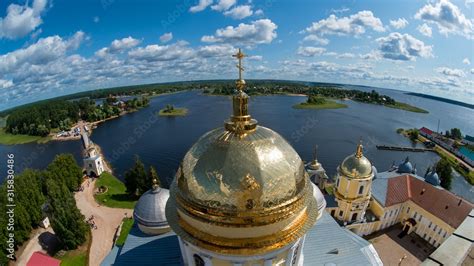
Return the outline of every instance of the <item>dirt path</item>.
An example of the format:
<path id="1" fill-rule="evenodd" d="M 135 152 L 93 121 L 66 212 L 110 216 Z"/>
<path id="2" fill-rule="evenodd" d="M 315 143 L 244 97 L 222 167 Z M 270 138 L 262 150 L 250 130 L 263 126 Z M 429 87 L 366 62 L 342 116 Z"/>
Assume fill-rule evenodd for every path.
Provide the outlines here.
<path id="1" fill-rule="evenodd" d="M 75 194 L 76 203 L 82 214 L 88 219 L 93 215 L 95 224 L 98 229 L 92 229 L 92 242 L 89 257 L 89 266 L 98 266 L 108 254 L 112 248 L 115 233 L 125 215 L 131 217 L 133 210 L 129 209 L 109 208 L 110 207 L 101 206 L 94 200 L 94 194 L 95 180 L 88 185 L 88 181 L 83 182 L 84 190 Z"/>

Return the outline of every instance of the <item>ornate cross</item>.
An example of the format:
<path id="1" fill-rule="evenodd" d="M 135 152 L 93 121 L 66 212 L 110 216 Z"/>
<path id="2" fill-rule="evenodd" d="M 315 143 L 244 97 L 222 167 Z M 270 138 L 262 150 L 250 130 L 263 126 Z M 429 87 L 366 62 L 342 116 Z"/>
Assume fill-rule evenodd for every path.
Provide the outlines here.
<path id="1" fill-rule="evenodd" d="M 239 80 L 242 80 L 242 71 L 244 71 L 244 68 L 242 66 L 242 60 L 246 55 L 242 53 L 240 48 L 239 47 L 238 53 L 234 55 L 232 55 L 232 56 L 237 58 L 238 60 L 238 65 L 236 65 L 239 70 Z"/>

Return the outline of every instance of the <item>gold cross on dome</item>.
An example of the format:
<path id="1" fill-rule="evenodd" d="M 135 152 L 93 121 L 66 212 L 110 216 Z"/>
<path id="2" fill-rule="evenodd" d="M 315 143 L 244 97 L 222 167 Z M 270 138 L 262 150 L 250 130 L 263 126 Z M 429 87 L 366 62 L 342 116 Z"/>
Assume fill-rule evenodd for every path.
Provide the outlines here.
<path id="1" fill-rule="evenodd" d="M 242 66 L 242 59 L 246 56 L 243 52 L 242 54 L 240 47 L 238 51 L 235 55 L 232 55 L 232 56 L 237 58 L 238 59 L 238 63 L 237 67 L 239 70 L 239 80 L 242 80 L 242 71 L 244 71 L 244 68 Z"/>

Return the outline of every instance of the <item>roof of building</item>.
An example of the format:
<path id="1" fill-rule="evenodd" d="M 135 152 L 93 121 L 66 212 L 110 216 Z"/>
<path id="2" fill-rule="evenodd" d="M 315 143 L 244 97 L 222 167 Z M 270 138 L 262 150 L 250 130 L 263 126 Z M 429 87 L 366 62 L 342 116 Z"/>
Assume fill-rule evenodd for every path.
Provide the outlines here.
<path id="1" fill-rule="evenodd" d="M 468 254 L 472 252 L 472 244 L 474 241 L 474 209 L 454 232 L 451 236 L 442 243 L 422 264 L 423 265 L 473 265 L 474 261 Z"/>
<path id="2" fill-rule="evenodd" d="M 43 253 L 36 251 L 38 252 L 34 252 L 28 261 L 26 265 L 29 266 L 59 266 L 61 263 L 61 261 L 57 259 L 51 257 Z"/>
<path id="3" fill-rule="evenodd" d="M 152 227 L 158 227 L 169 226 L 166 218 L 165 211 L 166 203 L 169 197 L 169 190 L 158 186 L 154 188 L 149 190 L 142 195 L 138 201 L 134 209 L 134 217 L 136 221 L 142 225 Z"/>
<path id="4" fill-rule="evenodd" d="M 422 132 L 428 135 L 430 135 L 434 132 L 433 131 L 425 127 L 423 127 L 419 130 Z"/>
<path id="5" fill-rule="evenodd" d="M 106 265 L 104 260 L 103 265 L 125 266 L 132 265 L 182 265 L 181 254 L 178 239 L 175 233 L 171 232 L 161 235 L 147 235 L 140 231 L 136 223 L 132 227 L 124 245 L 120 251 L 114 262 L 110 263 L 109 260 Z"/>
<path id="6" fill-rule="evenodd" d="M 325 211 L 321 218 L 306 236 L 303 250 L 304 254 L 304 265 L 383 265 L 377 253 L 371 244 L 367 241 L 348 230 L 342 227 Z"/>
<path id="7" fill-rule="evenodd" d="M 408 155 L 405 160 L 399 164 L 397 171 L 399 173 L 414 173 L 414 169 L 410 161 Z"/>
<path id="8" fill-rule="evenodd" d="M 372 188 L 372 195 L 379 203 L 386 207 L 405 202 L 410 200 L 419 206 L 445 222 L 454 228 L 458 227 L 473 208 L 473 205 L 469 202 L 444 189 L 436 187 L 412 175 L 402 175 L 400 176 L 393 172 L 379 173 L 378 178 L 373 181 Z"/>
<path id="9" fill-rule="evenodd" d="M 324 211 L 321 218 L 308 232 L 305 239 L 304 250 L 304 265 L 321 265 L 325 264 L 344 265 L 382 265 L 380 258 L 371 244 L 367 241 L 351 232 L 347 229 L 340 227 L 337 223 L 328 213 Z M 128 236 L 124 245 L 120 251 L 116 249 L 111 252 L 102 263 L 101 266 L 110 265 L 118 266 L 125 265 L 183 265 L 177 236 L 172 232 L 162 235 L 152 236 L 142 233 L 135 223 Z"/>
<path id="10" fill-rule="evenodd" d="M 424 178 L 425 178 L 425 181 L 433 185 L 434 186 L 439 186 L 440 184 L 440 180 L 438 175 L 435 170 L 434 168 L 432 171 L 427 173 Z"/>

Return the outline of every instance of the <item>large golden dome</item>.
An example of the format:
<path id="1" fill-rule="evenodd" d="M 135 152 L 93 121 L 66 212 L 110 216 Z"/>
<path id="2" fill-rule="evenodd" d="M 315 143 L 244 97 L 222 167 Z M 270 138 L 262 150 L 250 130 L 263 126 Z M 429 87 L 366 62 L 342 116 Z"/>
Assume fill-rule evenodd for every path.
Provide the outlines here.
<path id="1" fill-rule="evenodd" d="M 363 145 L 359 144 L 355 153 L 345 158 L 339 167 L 340 170 L 345 176 L 353 178 L 359 178 L 363 179 L 371 176 L 373 170 L 371 162 L 363 155 L 362 146 Z"/>
<path id="2" fill-rule="evenodd" d="M 238 91 L 233 97 L 233 115 L 224 127 L 213 130 L 202 136 L 188 151 L 170 188 L 171 195 L 167 205 L 166 215 L 173 230 L 184 240 L 200 247 L 220 253 L 239 255 L 259 254 L 280 248 L 299 239 L 314 225 L 318 215 L 317 204 L 302 160 L 289 143 L 278 134 L 270 129 L 258 125 L 250 116 L 247 109 L 248 97 L 242 90 L 244 83 L 240 78 L 237 82 Z"/>

